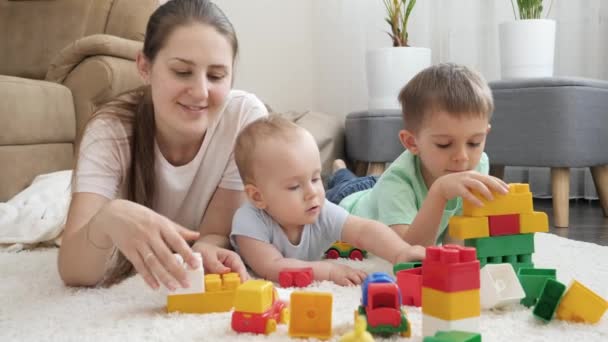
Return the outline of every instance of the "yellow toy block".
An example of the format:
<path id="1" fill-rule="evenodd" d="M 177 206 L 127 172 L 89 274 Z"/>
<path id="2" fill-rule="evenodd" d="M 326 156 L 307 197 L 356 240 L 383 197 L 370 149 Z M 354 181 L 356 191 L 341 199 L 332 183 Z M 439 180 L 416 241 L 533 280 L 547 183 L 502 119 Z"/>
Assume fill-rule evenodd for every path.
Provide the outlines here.
<path id="1" fill-rule="evenodd" d="M 597 323 L 601 318 L 608 308 L 608 302 L 591 290 L 579 282 L 574 280 L 571 285 L 562 298 L 556 312 L 557 319 L 576 322 Z"/>
<path id="2" fill-rule="evenodd" d="M 504 195 L 496 193 L 493 193 L 494 199 L 489 201 L 479 194 L 475 194 L 477 198 L 481 200 L 484 205 L 482 207 L 478 207 L 467 201 L 463 201 L 463 216 L 477 217 L 486 216 L 532 213 L 533 209 L 532 193 L 529 190 L 529 185 L 521 183 L 511 183 L 509 186 L 509 192 Z"/>
<path id="3" fill-rule="evenodd" d="M 548 222 L 548 215 L 544 212 L 535 212 L 524 214 L 520 214 L 520 234 L 539 232 L 548 232 L 549 227 Z"/>
<path id="4" fill-rule="evenodd" d="M 480 298 L 480 289 L 454 292 L 445 292 L 425 287 L 422 287 L 422 313 L 444 320 L 458 320 L 480 316 L 481 311 Z"/>
<path id="5" fill-rule="evenodd" d="M 240 283 L 240 276 L 236 273 L 228 273 L 223 275 L 215 274 L 211 274 L 205 275 L 205 288 L 206 292 L 201 293 L 183 294 L 171 294 L 167 296 L 167 312 L 196 313 L 229 312 L 232 308 L 236 289 Z"/>
<path id="6" fill-rule="evenodd" d="M 329 339 L 332 334 L 332 309 L 333 297 L 331 293 L 309 292 L 296 291 L 291 293 L 290 302 L 290 322 L 288 331 L 289 337 L 312 337 L 320 339 Z"/>
<path id="7" fill-rule="evenodd" d="M 489 235 L 489 225 L 487 217 L 473 217 L 457 216 L 453 216 L 449 221 L 448 225 L 449 229 L 449 236 L 462 240 L 475 238 L 488 237 Z"/>
<path id="8" fill-rule="evenodd" d="M 260 279 L 256 279 L 254 280 L 250 280 L 239 286 L 235 300 L 235 311 L 260 314 L 266 312 L 271 307 L 274 302 L 273 298 L 274 288 L 272 282 Z"/>

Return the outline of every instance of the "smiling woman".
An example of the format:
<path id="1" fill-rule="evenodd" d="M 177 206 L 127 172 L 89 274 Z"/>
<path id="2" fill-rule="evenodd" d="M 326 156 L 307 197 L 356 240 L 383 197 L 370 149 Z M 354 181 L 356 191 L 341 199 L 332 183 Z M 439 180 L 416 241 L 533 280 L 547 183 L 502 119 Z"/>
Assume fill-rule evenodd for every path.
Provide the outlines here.
<path id="1" fill-rule="evenodd" d="M 212 273 L 239 272 L 242 280 L 247 278 L 245 267 L 237 254 L 227 249 L 232 215 L 244 199 L 243 186 L 232 153 L 237 133 L 248 123 L 267 114 L 266 108 L 256 96 L 242 91 L 232 90 L 233 66 L 238 50 L 236 35 L 230 22 L 217 6 L 206 0 L 171 0 L 159 7 L 151 16 L 147 25 L 143 49 L 137 58 L 137 68 L 145 85 L 122 95 L 101 107 L 89 121 L 79 144 L 77 163 L 72 182 L 73 193 L 59 256 L 59 272 L 65 284 L 75 286 L 107 285 L 117 282 L 135 271 L 141 275 L 149 286 L 156 289 L 162 285 L 172 290 L 189 285 L 184 270 L 175 260 L 173 253 L 178 253 L 192 266 L 198 266 L 193 251 L 202 253 L 205 269 Z"/>

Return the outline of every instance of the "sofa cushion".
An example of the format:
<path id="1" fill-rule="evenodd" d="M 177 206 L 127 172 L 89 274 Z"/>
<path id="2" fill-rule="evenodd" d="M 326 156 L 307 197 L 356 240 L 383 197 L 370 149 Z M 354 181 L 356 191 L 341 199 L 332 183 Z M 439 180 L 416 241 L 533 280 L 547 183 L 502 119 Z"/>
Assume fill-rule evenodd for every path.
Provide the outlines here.
<path id="1" fill-rule="evenodd" d="M 43 143 L 54 143 L 73 142 L 75 137 L 75 129 L 76 125 L 72 94 L 67 87 L 54 83 L 0 75 L 0 102 L 0 131 L 0 145 L 19 145 Z"/>

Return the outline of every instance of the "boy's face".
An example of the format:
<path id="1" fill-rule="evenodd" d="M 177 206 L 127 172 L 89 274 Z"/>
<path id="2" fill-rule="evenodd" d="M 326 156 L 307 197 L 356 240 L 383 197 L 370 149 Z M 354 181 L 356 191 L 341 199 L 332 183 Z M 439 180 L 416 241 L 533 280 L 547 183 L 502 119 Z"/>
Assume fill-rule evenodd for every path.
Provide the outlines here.
<path id="1" fill-rule="evenodd" d="M 305 224 L 314 223 L 318 217 L 325 200 L 325 193 L 321 178 L 321 163 L 318 148 L 313 138 L 305 132 L 299 132 L 288 141 L 281 139 L 269 139 L 256 149 L 256 156 L 253 167 L 255 183 L 246 185 L 245 190 L 249 198 L 256 207 L 263 209 L 285 229 L 298 228 Z"/>
<path id="2" fill-rule="evenodd" d="M 439 177 L 451 173 L 472 170 L 478 165 L 485 146 L 486 137 L 490 130 L 490 126 L 487 118 L 477 117 L 454 117 L 445 112 L 436 112 L 420 124 L 419 128 L 415 133 L 403 129 L 400 133 L 401 143 L 412 153 L 418 155 L 421 161 L 421 173 L 428 188 Z"/>

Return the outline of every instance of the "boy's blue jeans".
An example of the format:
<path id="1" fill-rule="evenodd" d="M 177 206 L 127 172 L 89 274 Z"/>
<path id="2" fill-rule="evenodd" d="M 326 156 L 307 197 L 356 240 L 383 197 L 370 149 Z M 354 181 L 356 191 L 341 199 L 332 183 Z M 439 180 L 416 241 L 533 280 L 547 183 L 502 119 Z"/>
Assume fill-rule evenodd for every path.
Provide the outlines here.
<path id="1" fill-rule="evenodd" d="M 370 176 L 358 177 L 349 170 L 345 168 L 336 171 L 329 180 L 328 184 L 328 188 L 326 192 L 326 197 L 331 203 L 339 204 L 344 198 L 353 193 L 372 188 L 378 180 L 379 176 Z"/>

